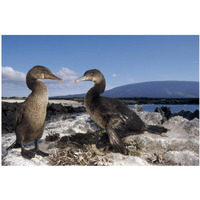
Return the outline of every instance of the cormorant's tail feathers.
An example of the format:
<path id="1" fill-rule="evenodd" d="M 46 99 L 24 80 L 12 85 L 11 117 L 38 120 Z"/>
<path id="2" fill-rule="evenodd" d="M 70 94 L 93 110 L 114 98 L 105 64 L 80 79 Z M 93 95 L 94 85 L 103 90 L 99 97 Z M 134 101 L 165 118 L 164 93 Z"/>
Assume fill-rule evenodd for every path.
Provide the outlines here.
<path id="1" fill-rule="evenodd" d="M 16 140 L 14 143 L 9 146 L 6 150 L 7 152 L 9 149 L 16 148 L 20 148 L 21 146 Z"/>
<path id="2" fill-rule="evenodd" d="M 164 133 L 168 131 L 169 130 L 163 127 L 154 125 L 147 125 L 146 131 L 150 133 L 156 134 L 160 134 Z"/>
<path id="3" fill-rule="evenodd" d="M 123 143 L 119 137 L 114 131 L 110 130 L 108 132 L 110 142 L 113 147 L 119 152 L 123 154 L 124 152 Z"/>

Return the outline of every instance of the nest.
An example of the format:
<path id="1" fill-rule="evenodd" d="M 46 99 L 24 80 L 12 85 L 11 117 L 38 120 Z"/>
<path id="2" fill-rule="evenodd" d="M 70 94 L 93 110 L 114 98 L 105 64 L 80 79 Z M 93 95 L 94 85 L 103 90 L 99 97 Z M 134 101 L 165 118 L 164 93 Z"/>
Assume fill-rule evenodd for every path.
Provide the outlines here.
<path id="1" fill-rule="evenodd" d="M 87 145 L 83 148 L 71 147 L 63 148 L 65 149 L 60 149 L 54 154 L 50 155 L 50 164 L 52 165 L 61 166 L 72 165 L 91 166 L 106 166 L 111 165 L 111 160 L 110 160 L 105 156 L 101 154 L 98 154 L 95 149 L 92 145 Z"/>
<path id="2" fill-rule="evenodd" d="M 108 150 L 109 140 L 107 134 L 99 132 L 95 133 L 90 133 L 84 134 L 78 133 L 74 135 L 70 136 L 65 136 L 61 138 L 56 140 L 56 146 L 58 149 L 55 153 L 50 155 L 49 158 L 49 164 L 51 165 L 62 166 L 71 165 L 92 166 L 105 166 L 110 165 L 112 164 L 111 160 L 106 157 L 106 151 Z M 53 139 L 58 138 L 58 136 L 54 136 L 52 135 L 47 138 L 50 142 Z"/>

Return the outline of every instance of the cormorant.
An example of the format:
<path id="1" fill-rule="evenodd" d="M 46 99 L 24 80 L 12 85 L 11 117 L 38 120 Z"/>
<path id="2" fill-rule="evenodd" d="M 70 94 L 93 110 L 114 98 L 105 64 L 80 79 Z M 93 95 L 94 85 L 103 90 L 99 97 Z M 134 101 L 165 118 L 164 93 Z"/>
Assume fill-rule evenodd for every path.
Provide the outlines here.
<path id="1" fill-rule="evenodd" d="M 44 156 L 48 156 L 48 154 L 39 150 L 38 143 L 43 134 L 46 115 L 48 100 L 48 92 L 47 88 L 43 82 L 37 79 L 52 79 L 60 81 L 64 81 L 57 77 L 47 68 L 43 66 L 38 65 L 30 69 L 26 77 L 26 83 L 28 87 L 32 92 L 20 106 L 19 110 L 16 112 L 15 119 L 15 125 L 16 141 L 9 147 L 6 149 L 21 147 L 21 155 L 28 159 L 33 158 L 37 154 Z M 35 145 L 35 149 L 31 150 L 25 150 L 24 144 L 30 143 L 30 142 L 34 141 Z"/>
<path id="2" fill-rule="evenodd" d="M 112 146 L 119 152 L 124 153 L 123 142 L 122 144 L 121 138 L 131 134 L 137 134 L 145 132 L 143 131 L 148 131 L 154 133 L 160 133 L 168 131 L 163 127 L 146 125 L 136 113 L 132 110 L 127 107 L 124 103 L 119 100 L 100 96 L 104 92 L 106 83 L 105 84 L 105 79 L 103 75 L 100 71 L 96 69 L 92 69 L 85 72 L 83 76 L 75 81 L 77 82 L 84 81 L 92 81 L 96 84 L 88 91 L 84 99 L 84 103 L 86 110 L 97 125 L 103 129 L 105 129 L 109 137 L 109 140 Z"/>

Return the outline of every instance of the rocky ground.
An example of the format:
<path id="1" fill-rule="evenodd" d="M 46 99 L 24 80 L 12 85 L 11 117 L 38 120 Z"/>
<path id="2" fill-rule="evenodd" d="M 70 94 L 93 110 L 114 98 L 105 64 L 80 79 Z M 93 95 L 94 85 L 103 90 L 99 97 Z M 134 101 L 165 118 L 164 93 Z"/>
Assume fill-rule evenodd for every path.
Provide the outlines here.
<path id="1" fill-rule="evenodd" d="M 84 106 L 82 104 L 75 101 L 61 101 L 63 100 L 58 101 L 50 100 L 48 104 L 47 111 L 47 120 L 55 116 L 58 116 L 58 118 L 60 114 L 68 114 L 85 112 L 86 111 Z M 24 100 L 15 100 L 17 101 L 11 100 L 12 101 L 7 100 L 2 102 L 2 132 L 3 134 L 13 132 L 14 130 L 14 123 L 15 113 L 17 109 L 18 109 L 20 105 Z"/>
<path id="2" fill-rule="evenodd" d="M 14 111 L 18 104 L 12 103 L 12 105 L 4 104 L 2 106 L 2 126 L 4 131 L 2 137 L 2 165 L 6 166 L 11 165 L 17 166 L 20 165 L 63 165 L 90 165 L 94 166 L 113 165 L 171 165 L 185 165 L 194 166 L 199 165 L 199 121 L 198 117 L 189 120 L 180 115 L 167 117 L 167 114 L 163 110 L 153 113 L 143 112 L 141 107 L 136 107 L 135 110 L 142 119 L 149 125 L 161 125 L 168 129 L 168 132 L 160 135 L 151 134 L 147 132 L 137 135 L 133 135 L 123 138 L 124 146 L 127 152 L 127 155 L 123 155 L 115 152 L 110 145 L 106 132 L 99 129 L 86 112 L 84 107 L 70 106 L 59 104 L 49 104 L 48 108 L 48 112 L 44 134 L 40 142 L 40 148 L 50 154 L 48 157 L 43 158 L 37 155 L 36 157 L 30 160 L 24 159 L 20 154 L 21 149 L 12 149 L 7 152 L 6 148 L 15 141 L 15 133 L 14 135 L 11 119 L 7 120 L 7 116 L 13 115 Z M 33 148 L 33 144 L 31 143 L 25 148 Z M 9 124 L 6 120 L 10 122 L 11 126 Z M 8 128 L 4 127 L 6 124 Z"/>

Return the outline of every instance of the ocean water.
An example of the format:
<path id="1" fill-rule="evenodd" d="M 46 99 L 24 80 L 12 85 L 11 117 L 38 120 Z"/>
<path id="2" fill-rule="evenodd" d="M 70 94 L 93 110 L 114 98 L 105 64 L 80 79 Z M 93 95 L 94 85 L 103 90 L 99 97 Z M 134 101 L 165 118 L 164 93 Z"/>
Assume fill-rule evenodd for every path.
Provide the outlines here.
<path id="1" fill-rule="evenodd" d="M 199 106 L 198 104 L 186 105 L 171 105 L 155 104 L 149 104 L 151 105 L 147 104 L 149 105 L 142 105 L 143 107 L 143 111 L 152 112 L 154 112 L 157 107 L 159 107 L 159 108 L 163 106 L 170 107 L 171 112 L 174 113 L 180 112 L 182 110 L 189 111 L 193 112 L 198 109 L 199 111 Z M 133 105 L 129 105 L 130 108 L 132 108 L 135 106 Z"/>

